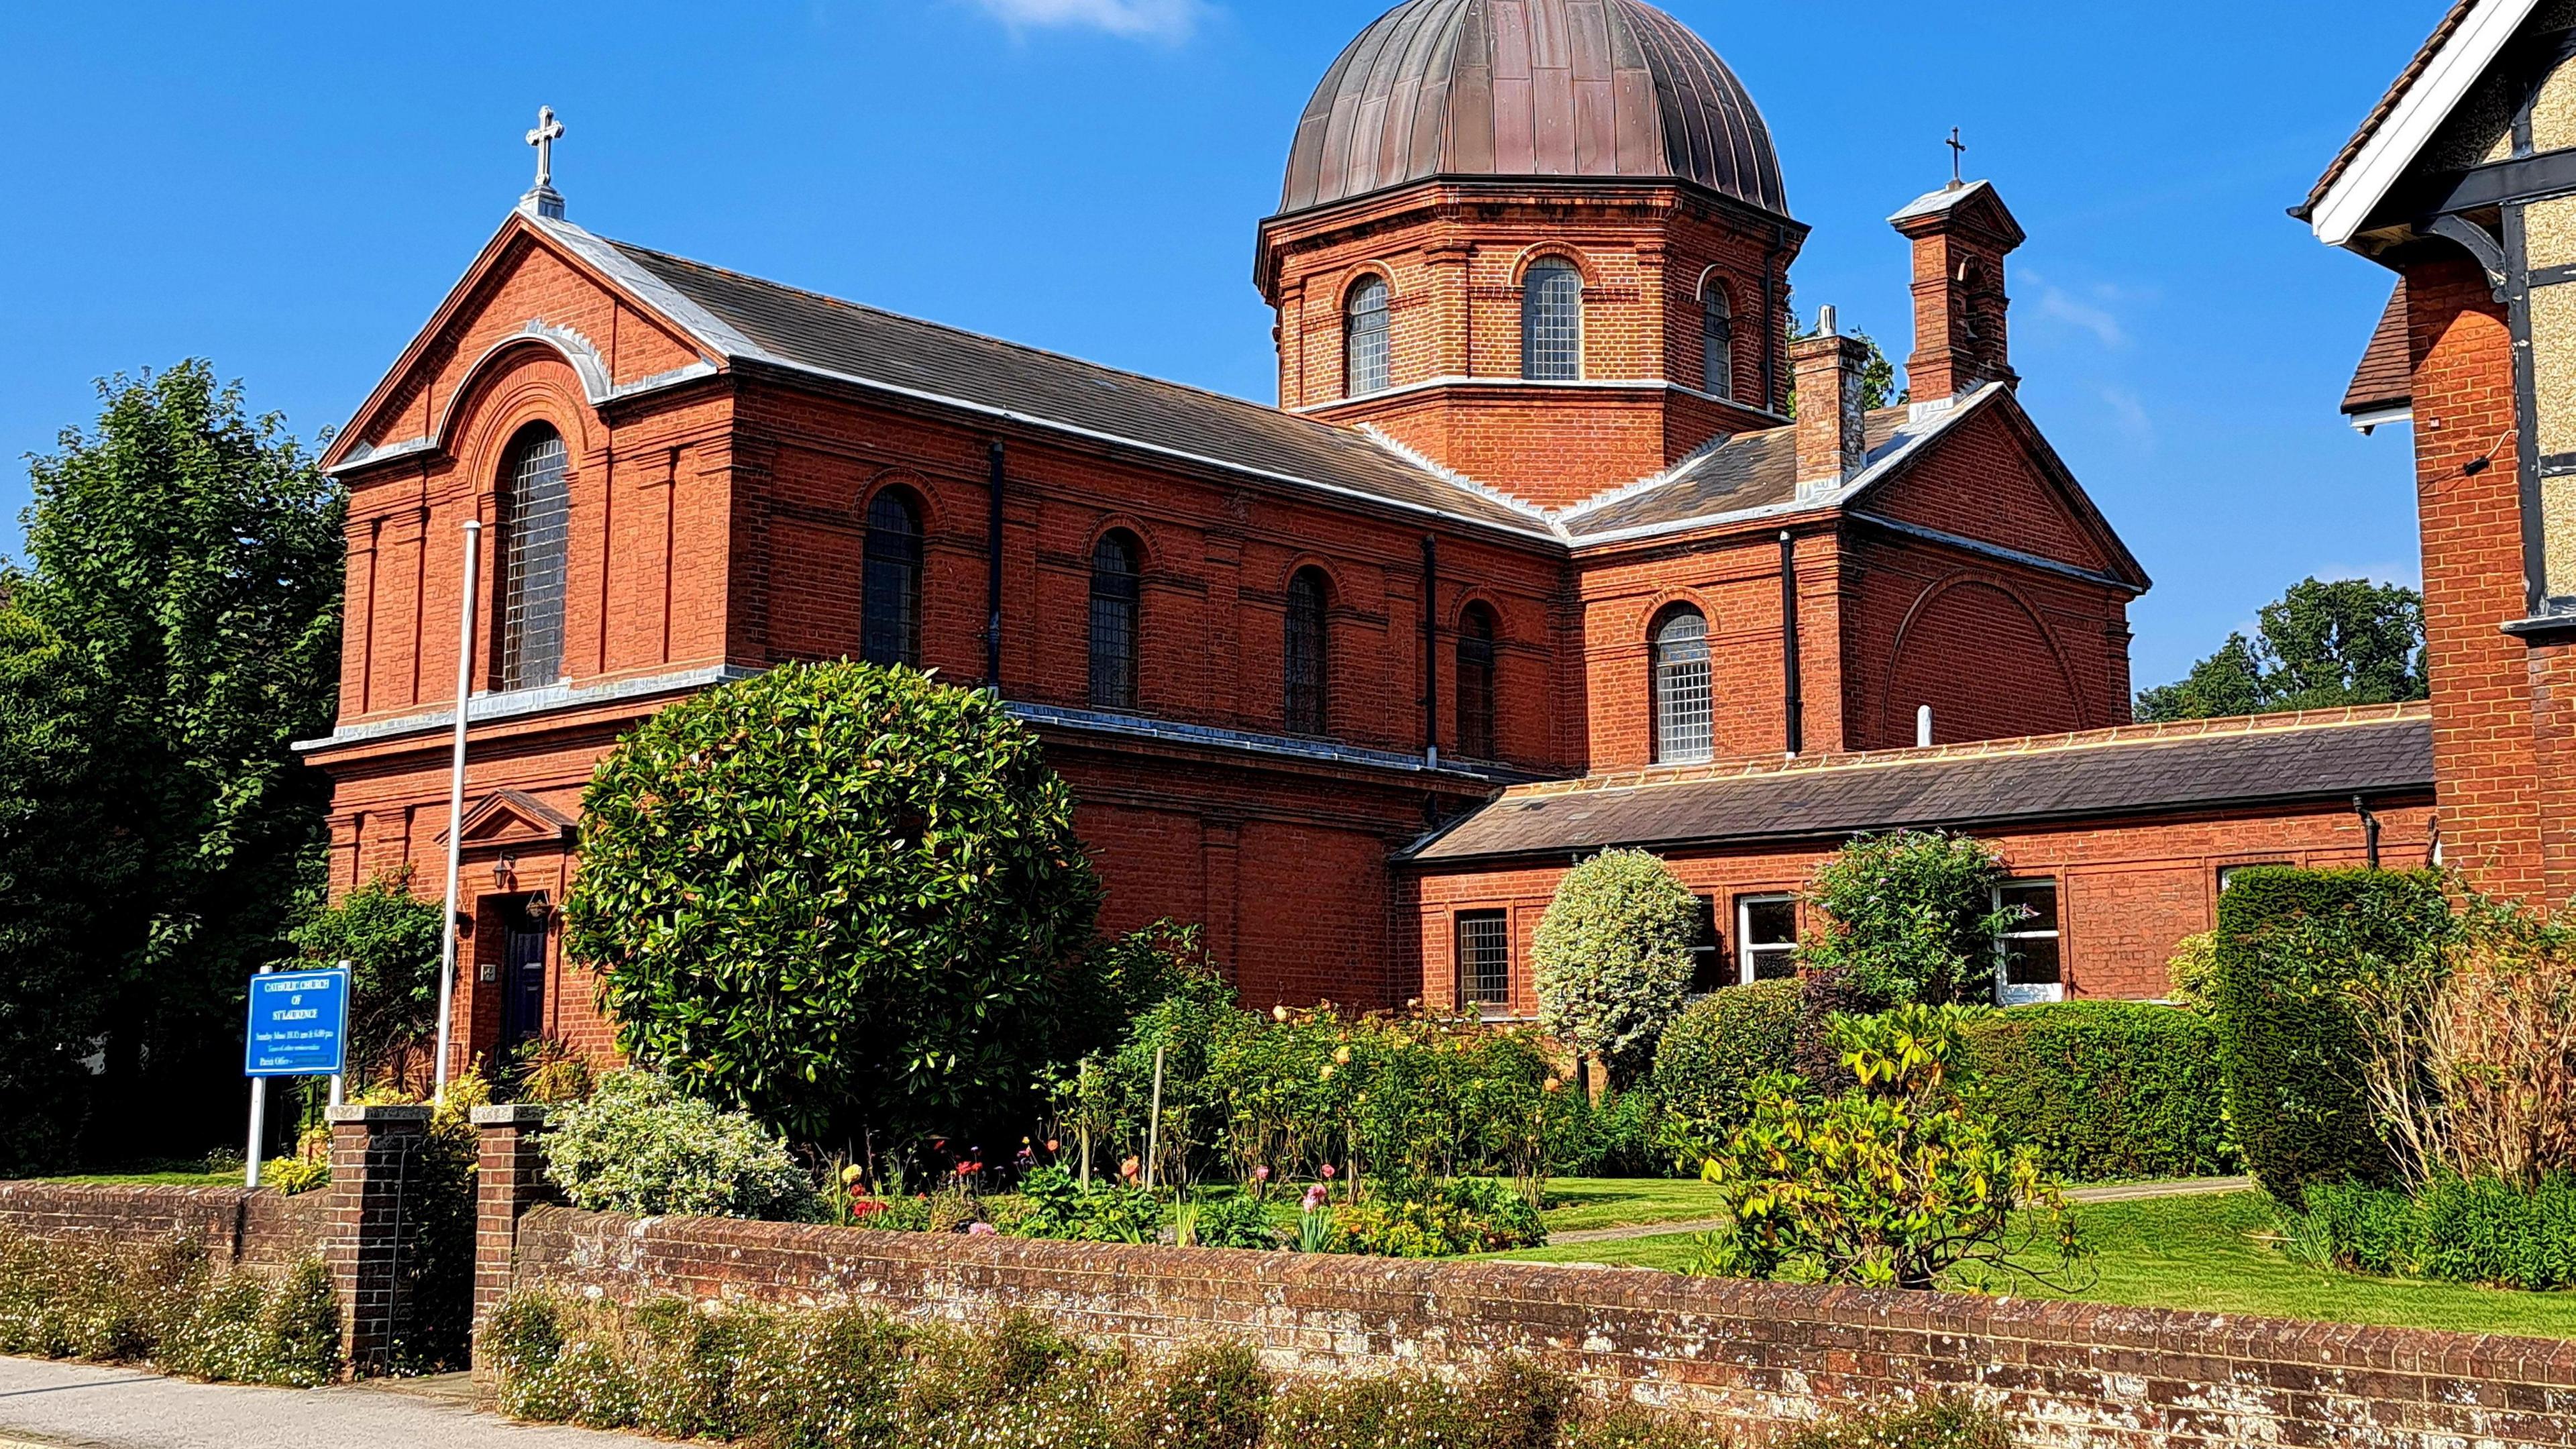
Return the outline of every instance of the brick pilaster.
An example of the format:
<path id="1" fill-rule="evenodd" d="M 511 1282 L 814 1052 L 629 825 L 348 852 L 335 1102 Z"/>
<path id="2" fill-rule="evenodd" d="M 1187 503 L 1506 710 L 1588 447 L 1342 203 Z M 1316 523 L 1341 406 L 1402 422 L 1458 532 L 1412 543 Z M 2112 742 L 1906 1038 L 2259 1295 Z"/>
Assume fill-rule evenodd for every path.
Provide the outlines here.
<path id="1" fill-rule="evenodd" d="M 332 1183 L 329 1230 L 324 1253 L 342 1316 L 345 1356 L 354 1374 L 365 1376 L 389 1371 L 397 1344 L 409 1328 L 410 1304 L 405 1301 L 402 1273 L 406 1223 L 416 1207 L 407 1194 L 417 1191 L 419 1161 L 425 1147 L 431 1109 L 417 1106 L 338 1107 L 330 1110 Z"/>
<path id="2" fill-rule="evenodd" d="M 530 1104 L 476 1108 L 472 1119 L 479 1132 L 472 1330 L 478 1340 L 486 1321 L 511 1288 L 514 1278 L 518 1219 L 528 1208 L 554 1200 L 553 1189 L 543 1176 L 542 1140 L 547 1120 L 546 1108 Z M 476 1355 L 477 1371 L 484 1366 Z"/>

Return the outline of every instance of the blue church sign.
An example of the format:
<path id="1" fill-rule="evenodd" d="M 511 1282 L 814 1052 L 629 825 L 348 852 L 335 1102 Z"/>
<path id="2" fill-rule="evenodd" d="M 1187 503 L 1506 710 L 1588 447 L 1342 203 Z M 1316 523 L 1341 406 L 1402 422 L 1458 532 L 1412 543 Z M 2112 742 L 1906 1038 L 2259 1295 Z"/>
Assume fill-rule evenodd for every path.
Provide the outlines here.
<path id="1" fill-rule="evenodd" d="M 251 1077 L 331 1076 L 344 1071 L 350 984 L 349 972 L 339 969 L 267 973 L 251 978 L 245 1073 Z"/>

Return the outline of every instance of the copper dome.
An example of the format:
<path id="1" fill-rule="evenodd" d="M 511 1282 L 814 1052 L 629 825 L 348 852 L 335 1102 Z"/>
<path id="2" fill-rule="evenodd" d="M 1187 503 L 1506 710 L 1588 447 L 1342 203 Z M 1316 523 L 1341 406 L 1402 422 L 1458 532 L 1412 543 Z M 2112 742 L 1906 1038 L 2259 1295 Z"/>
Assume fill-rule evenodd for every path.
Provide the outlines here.
<path id="1" fill-rule="evenodd" d="M 1283 214 L 1441 175 L 1668 178 L 1695 183 L 1775 213 L 1787 211 L 1778 161 L 1766 123 L 1737 78 L 1707 44 L 1678 21 L 1640 0 L 1408 0 L 1369 26 L 1334 63 L 1303 115 L 1291 156 L 1282 207 Z"/>

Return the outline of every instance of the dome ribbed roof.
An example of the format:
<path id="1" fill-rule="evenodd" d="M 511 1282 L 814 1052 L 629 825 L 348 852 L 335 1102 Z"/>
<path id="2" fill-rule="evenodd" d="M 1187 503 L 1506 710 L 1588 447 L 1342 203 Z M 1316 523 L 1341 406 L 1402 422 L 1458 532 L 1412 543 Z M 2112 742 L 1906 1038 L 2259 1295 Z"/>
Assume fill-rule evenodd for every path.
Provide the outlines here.
<path id="1" fill-rule="evenodd" d="M 1440 175 L 1671 178 L 1693 182 L 1778 214 L 1787 212 L 1779 165 L 1767 126 L 1740 82 L 1709 46 L 1683 24 L 1640 0 L 1408 0 L 1372 24 L 1347 48 L 1320 85 L 1300 122 L 1281 210 L 1292 212 Z"/>

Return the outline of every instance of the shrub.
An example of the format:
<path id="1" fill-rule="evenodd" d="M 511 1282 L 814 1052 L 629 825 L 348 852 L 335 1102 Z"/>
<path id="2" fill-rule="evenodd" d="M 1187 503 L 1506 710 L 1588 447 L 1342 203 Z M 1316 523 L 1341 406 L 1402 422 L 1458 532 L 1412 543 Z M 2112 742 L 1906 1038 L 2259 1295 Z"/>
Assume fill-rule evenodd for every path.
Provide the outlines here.
<path id="1" fill-rule="evenodd" d="M 1794 980 L 1763 982 L 1722 990 L 1693 1004 L 1664 1034 L 1655 1059 L 1653 1085 L 1664 1107 L 1701 1140 L 1721 1141 L 1751 1113 L 1753 1084 L 1766 1076 L 1794 1071 L 1801 1016 L 1801 984 Z"/>
<path id="2" fill-rule="evenodd" d="M 1703 1238 L 1691 1271 L 1712 1276 L 1776 1277 L 1791 1267 L 1812 1270 L 1830 1281 L 1927 1291 L 1945 1270 L 1964 1263 L 2006 1273 L 2027 1271 L 2016 1258 L 2046 1243 L 2068 1268 L 2082 1252 L 2064 1199 L 2029 1147 L 2007 1148 L 1993 1119 L 1962 1104 L 1954 1078 L 1965 1056 L 1965 1010 L 1912 1005 L 1878 1018 L 1842 1018 L 1836 1029 L 1859 1087 L 1821 1102 L 1803 1079 L 1774 1076 L 1758 1087 L 1755 1112 L 1702 1169 L 1730 1225 Z"/>
<path id="3" fill-rule="evenodd" d="M 360 1081 L 388 1078 L 406 1083 L 426 1069 L 435 1047 L 442 938 L 441 905 L 414 897 L 410 867 L 372 879 L 289 933 L 305 965 L 323 967 L 351 963 L 348 1054 L 349 1076 Z"/>
<path id="4" fill-rule="evenodd" d="M 329 1382 L 338 1372 L 340 1331 L 336 1301 L 327 1273 L 318 1261 L 304 1260 L 273 1281 L 247 1274 L 216 1272 L 202 1243 L 181 1239 L 145 1249 L 46 1243 L 0 1228 L 0 1353 L 151 1365 L 167 1372 L 214 1380 L 307 1387 Z"/>
<path id="5" fill-rule="evenodd" d="M 2204 1017 L 2170 1007 L 2122 1002 L 2080 1002 L 2019 1008 L 1992 1014 L 1967 1026 L 1968 1062 L 1976 1105 L 1995 1119 L 2011 1143 L 2034 1147 L 2045 1172 L 2079 1180 L 2193 1177 L 2233 1172 L 2238 1163 L 2225 1116 L 2215 1027 Z"/>
<path id="6" fill-rule="evenodd" d="M 1666 1115 L 1659 1094 L 1649 1085 L 1626 1091 L 1606 1090 L 1597 1102 L 1578 1089 L 1547 1092 L 1545 1109 L 1550 1171 L 1560 1175 L 1587 1177 L 1647 1177 L 1672 1175 L 1676 1159 L 1667 1142 Z"/>
<path id="7" fill-rule="evenodd" d="M 650 1071 L 625 1070 L 605 1076 L 590 1099 L 560 1109 L 543 1141 L 547 1174 L 577 1209 L 648 1216 L 676 1214 L 749 1218 L 806 1216 L 814 1209 L 814 1185 L 782 1139 L 748 1116 L 682 1094 L 670 1080 Z"/>
<path id="8" fill-rule="evenodd" d="M 2439 874 L 2354 871 L 2313 872 L 2283 867 L 2240 871 L 2220 901 L 2213 1011 L 2228 1113 L 2250 1170 L 2268 1191 L 2295 1211 L 2312 1183 L 2350 1181 L 2385 1184 L 2394 1178 L 2395 1164 L 2377 1132 L 2366 1086 L 2370 1053 L 2348 991 L 2363 978 L 2413 974 L 2439 952 L 2453 929 Z"/>
<path id="9" fill-rule="evenodd" d="M 566 899 L 567 953 L 603 969 L 602 1000 L 633 1060 L 671 1072 L 689 1092 L 755 1112 L 811 1141 L 902 1141 L 1024 1118 L 1038 1067 L 1065 1055 L 1069 992 L 1079 987 L 1100 891 L 1073 832 L 1073 797 L 996 695 L 944 686 L 913 670 L 842 663 L 785 666 L 675 703 L 627 735 L 600 764 L 584 796 L 580 870 Z"/>
<path id="10" fill-rule="evenodd" d="M 1696 898 L 1650 852 L 1614 849 L 1579 864 L 1566 874 L 1536 931 L 1532 950 L 1541 1028 L 1585 1056 L 1604 1063 L 1618 1080 L 1629 1080 L 1650 1066 L 1658 1038 L 1687 1002 L 1701 922 Z"/>
<path id="11" fill-rule="evenodd" d="M 2216 932 L 2204 932 L 2180 941 L 2168 963 L 2169 999 L 2176 1005 L 2188 1010 L 2204 1014 L 2212 1010 L 2218 943 Z"/>
<path id="12" fill-rule="evenodd" d="M 1098 1185 L 1085 1189 L 1059 1167 L 1041 1167 L 1030 1172 L 1023 1189 L 1030 1211 L 1013 1229 L 1018 1236 L 1076 1241 L 1141 1243 L 1155 1241 L 1162 1223 L 1162 1207 L 1153 1193 L 1137 1187 Z"/>
<path id="13" fill-rule="evenodd" d="M 1803 970 L 1847 977 L 1853 990 L 1882 1003 L 1974 1003 L 1992 1000 L 1996 940 L 2009 918 L 1995 912 L 1993 892 L 2008 876 L 1995 850 L 1980 841 L 1939 833 L 1902 832 L 1854 841 L 1820 868 L 1809 884 L 1807 899 L 1825 918 L 1824 929 L 1800 948 Z"/>
<path id="14" fill-rule="evenodd" d="M 1546 1233 L 1538 1211 L 1512 1186 L 1492 1179 L 1464 1178 L 1436 1185 L 1422 1185 L 1403 1198 L 1380 1197 L 1334 1208 L 1324 1247 L 1328 1252 L 1398 1258 L 1438 1258 L 1545 1245 Z"/>
<path id="15" fill-rule="evenodd" d="M 2557 1291 L 2576 1286 L 2576 1176 L 2558 1174 L 2529 1189 L 2490 1177 L 2471 1180 L 2445 1176 L 2429 1181 L 2417 1196 L 2355 1183 L 2321 1183 L 2310 1186 L 2306 1216 L 2295 1225 L 2293 1241 L 2310 1259 L 2351 1270 L 2536 1291 Z"/>
<path id="16" fill-rule="evenodd" d="M 1201 1247 L 1261 1250 L 1277 1249 L 1281 1244 L 1281 1231 L 1263 1204 L 1247 1194 L 1198 1204 L 1193 1234 L 1194 1244 Z"/>

